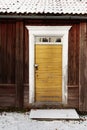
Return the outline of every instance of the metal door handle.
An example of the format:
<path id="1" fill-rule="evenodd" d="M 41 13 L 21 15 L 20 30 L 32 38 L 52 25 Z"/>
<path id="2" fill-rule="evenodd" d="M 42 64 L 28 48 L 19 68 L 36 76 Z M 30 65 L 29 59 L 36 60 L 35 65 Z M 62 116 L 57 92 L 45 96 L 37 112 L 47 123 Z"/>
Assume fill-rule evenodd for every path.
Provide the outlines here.
<path id="1" fill-rule="evenodd" d="M 35 68 L 39 67 L 38 66 L 38 64 L 35 64 Z"/>
<path id="2" fill-rule="evenodd" d="M 35 69 L 38 70 L 38 64 L 35 64 Z"/>

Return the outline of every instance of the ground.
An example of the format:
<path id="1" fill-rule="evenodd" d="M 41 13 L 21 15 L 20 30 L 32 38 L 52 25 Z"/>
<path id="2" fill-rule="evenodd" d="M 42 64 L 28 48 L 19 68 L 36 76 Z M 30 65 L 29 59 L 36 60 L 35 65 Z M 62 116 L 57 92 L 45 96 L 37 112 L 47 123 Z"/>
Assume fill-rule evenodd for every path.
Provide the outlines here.
<path id="1" fill-rule="evenodd" d="M 23 113 L 15 113 L 17 112 L 10 113 L 2 112 L 4 113 L 0 113 L 0 130 L 87 130 L 87 115 L 83 116 L 80 116 L 80 120 L 78 121 L 73 120 L 71 121 L 61 120 L 47 121 L 43 121 L 31 120 L 29 117 L 29 112 Z"/>

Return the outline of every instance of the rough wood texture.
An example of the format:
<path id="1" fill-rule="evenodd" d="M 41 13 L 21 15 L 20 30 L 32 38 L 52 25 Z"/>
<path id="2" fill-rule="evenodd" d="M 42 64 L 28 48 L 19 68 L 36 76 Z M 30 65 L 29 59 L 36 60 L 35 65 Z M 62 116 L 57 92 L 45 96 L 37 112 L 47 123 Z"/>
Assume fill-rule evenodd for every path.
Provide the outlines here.
<path id="1" fill-rule="evenodd" d="M 15 84 L 0 84 L 0 107 L 10 107 L 8 106 L 13 107 L 15 106 Z"/>
<path id="2" fill-rule="evenodd" d="M 23 84 L 29 83 L 27 82 L 24 83 L 24 79 L 26 79 L 28 82 L 27 78 L 24 78 L 24 76 L 28 75 L 28 73 L 24 73 L 26 74 L 23 76 L 23 68 L 27 68 L 26 67 L 22 67 L 25 65 L 23 61 L 25 55 L 23 54 L 29 52 L 24 52 L 29 49 L 28 48 L 27 46 L 26 49 L 25 51 L 23 47 L 24 43 L 24 26 L 23 22 L 19 21 L 18 22 L 14 20 L 0 20 L 0 88 L 3 87 L 4 94 L 1 90 L 0 92 L 0 106 L 12 106 L 12 103 L 14 107 L 22 107 L 23 105 L 27 100 L 24 103 L 25 98 L 23 93 L 27 90 L 26 89 L 24 90 Z M 11 96 L 7 97 L 4 93 L 11 90 L 12 89 L 13 89 L 15 94 L 14 96 L 13 94 L 13 99 Z M 14 88 L 11 88 L 11 84 L 16 84 L 12 87 Z M 25 42 L 26 46 L 29 44 Z M 10 101 L 10 100 L 14 102 L 13 103 L 11 102 Z M 3 98 L 3 103 L 2 100 L 2 96 Z M 2 86 L 4 86 L 5 83 L 5 87 Z M 28 57 L 27 55 L 26 57 Z M 28 59 L 27 62 L 28 63 Z M 28 66 L 28 64 L 26 65 Z M 26 72 L 28 72 L 27 70 Z M 10 87 L 9 85 L 10 83 Z M 9 101 L 8 99 L 9 97 Z M 27 86 L 28 88 L 28 85 Z"/>
<path id="3" fill-rule="evenodd" d="M 24 99 L 23 101 L 24 97 L 24 93 L 23 80 L 23 49 L 24 41 L 23 36 L 24 38 L 23 22 L 16 22 L 16 53 L 15 57 L 16 63 L 15 68 L 16 66 L 15 71 L 15 76 L 16 90 L 16 107 L 23 107 L 23 105 Z"/>
<path id="4" fill-rule="evenodd" d="M 79 37 L 80 39 L 79 34 L 79 24 L 74 24 L 74 26 L 73 24 L 69 34 L 69 42 L 68 57 L 68 84 L 71 85 L 78 85 L 79 83 Z"/>
<path id="5" fill-rule="evenodd" d="M 15 22 L 11 23 L 10 24 L 7 20 L 7 24 L 4 20 L 4 22 L 2 21 L 0 21 L 0 83 L 4 83 L 2 84 L 9 83 L 13 83 L 15 82 L 14 78 L 15 80 L 15 74 L 14 76 L 15 72 L 15 54 L 14 56 L 15 52 L 15 46 L 14 48 L 15 44 L 15 37 L 14 39 L 15 35 Z"/>
<path id="6" fill-rule="evenodd" d="M 73 24 L 69 34 L 69 42 L 68 57 L 68 106 L 71 107 L 78 108 L 79 110 L 79 44 L 80 38 L 79 40 L 80 36 L 80 33 L 79 35 L 80 29 L 80 25 L 78 24 L 74 24 L 74 26 Z"/>
<path id="7" fill-rule="evenodd" d="M 79 92 L 78 85 L 71 85 L 73 86 L 68 86 L 68 106 L 71 107 L 75 108 L 79 108 Z"/>
<path id="8" fill-rule="evenodd" d="M 1 21 L 0 19 L 0 107 L 13 106 L 15 106 L 15 21 L 12 22 L 8 21 Z"/>
<path id="9" fill-rule="evenodd" d="M 28 107 L 29 105 L 29 84 L 25 83 L 27 84 L 24 84 L 24 107 Z"/>
<path id="10" fill-rule="evenodd" d="M 25 28 L 26 24 L 24 27 L 24 61 L 23 59 L 24 65 L 24 72 L 23 70 L 24 74 L 24 78 L 23 76 L 24 80 L 24 107 L 28 107 L 29 105 L 29 40 L 28 42 L 29 38 L 28 31 L 26 27 Z"/>
<path id="11" fill-rule="evenodd" d="M 79 83 L 80 89 L 80 96 L 79 103 L 80 111 L 87 111 L 87 23 L 84 22 L 80 24 L 80 70 L 79 68 L 80 74 L 80 85 Z"/>
<path id="12" fill-rule="evenodd" d="M 25 27 L 26 25 L 24 27 L 24 34 L 25 32 L 24 37 L 24 83 L 29 84 L 29 37 L 27 28 Z"/>
<path id="13" fill-rule="evenodd" d="M 68 87 L 68 105 L 72 106 L 70 107 L 76 106 L 74 107 L 78 108 L 79 94 L 79 70 L 81 71 L 80 74 L 80 107 L 82 110 L 87 110 L 86 105 L 86 101 L 85 103 L 86 97 L 86 76 L 83 77 L 84 73 L 86 73 L 86 62 L 85 64 L 86 57 L 84 58 L 82 58 L 84 55 L 84 50 L 86 53 L 86 43 L 83 45 L 85 45 L 83 51 L 82 50 L 83 47 L 80 47 L 82 54 L 80 56 L 80 60 L 79 59 L 79 43 L 81 39 L 82 42 L 84 38 L 84 29 L 86 25 L 86 23 L 78 24 L 81 22 L 78 20 L 79 21 L 75 20 L 27 20 L 29 19 L 17 21 L 16 19 L 14 20 L 8 19 L 10 20 L 5 19 L 1 20 L 0 18 L 0 85 L 1 83 L 0 87 L 1 89 L 1 85 L 8 84 L 4 87 L 3 88 L 3 94 L 1 90 L 0 92 L 1 96 L 0 97 L 0 106 L 15 106 L 20 107 L 24 105 L 26 108 L 29 104 L 29 45 L 28 40 L 29 40 L 28 36 L 28 32 L 25 26 L 28 25 L 32 25 L 51 26 L 64 26 L 71 25 L 72 27 L 69 33 L 69 49 L 68 72 L 68 85 L 73 87 Z M 14 91 L 13 97 L 9 96 L 7 100 L 5 94 L 6 92 L 11 90 Z M 80 70 L 79 67 L 79 61 L 82 59 L 83 65 L 80 66 Z M 7 85 L 9 84 L 15 84 L 11 89 L 11 85 L 8 88 Z M 83 68 L 85 68 L 85 69 L 83 72 Z M 3 103 L 2 100 L 2 96 L 3 98 Z M 76 93 L 74 93 L 75 91 L 76 89 Z M 80 35 L 80 40 L 79 37 Z M 80 28 L 81 26 L 81 30 Z M 84 104 L 83 102 L 84 100 Z"/>
<path id="14" fill-rule="evenodd" d="M 48 102 L 46 101 L 50 102 L 52 101 L 62 102 L 62 45 L 57 45 L 51 44 L 53 45 L 46 44 L 48 45 L 44 44 L 38 44 L 38 42 L 35 46 L 35 64 L 39 65 L 37 66 L 39 67 L 35 68 L 35 98 L 36 102 L 41 101 Z"/>

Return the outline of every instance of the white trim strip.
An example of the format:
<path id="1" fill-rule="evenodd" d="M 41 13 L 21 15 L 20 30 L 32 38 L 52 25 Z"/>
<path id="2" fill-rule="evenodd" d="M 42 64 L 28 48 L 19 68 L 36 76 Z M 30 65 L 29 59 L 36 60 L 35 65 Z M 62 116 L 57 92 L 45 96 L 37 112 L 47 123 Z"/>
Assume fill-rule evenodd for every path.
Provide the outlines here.
<path id="1" fill-rule="evenodd" d="M 49 42 L 51 43 L 47 42 L 36 42 L 36 44 L 39 44 L 44 45 L 42 44 L 47 45 L 58 45 L 63 43 L 60 42 L 55 42 L 57 43 Z"/>

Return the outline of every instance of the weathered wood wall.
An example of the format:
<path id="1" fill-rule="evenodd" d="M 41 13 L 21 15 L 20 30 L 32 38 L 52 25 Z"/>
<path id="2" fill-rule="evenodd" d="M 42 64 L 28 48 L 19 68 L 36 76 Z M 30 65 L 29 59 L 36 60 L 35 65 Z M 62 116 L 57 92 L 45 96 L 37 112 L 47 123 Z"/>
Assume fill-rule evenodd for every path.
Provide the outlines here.
<path id="1" fill-rule="evenodd" d="M 0 22 L 0 107 L 6 106 L 19 107 L 23 107 L 23 103 L 26 106 L 28 102 L 28 66 L 28 41 L 27 43 L 28 38 L 27 40 L 24 38 L 28 36 L 25 33 L 25 27 L 23 21 L 9 20 L 3 20 L 1 21 Z"/>
<path id="2" fill-rule="evenodd" d="M 16 93 L 15 86 L 15 24 L 16 26 L 15 22 L 10 22 L 10 23 L 7 21 L 0 21 L 0 106 L 14 106 L 15 104 L 15 97 Z"/>
<path id="3" fill-rule="evenodd" d="M 79 92 L 80 96 L 79 101 L 79 107 L 80 111 L 87 111 L 87 22 L 84 22 L 80 23 L 80 57 L 79 61 L 80 67 L 79 71 L 80 75 L 79 74 L 80 79 L 79 86 L 80 87 Z"/>
<path id="4" fill-rule="evenodd" d="M 79 23 L 77 24 L 73 24 L 69 34 L 69 46 L 68 61 L 68 100 L 69 106 L 72 106 L 78 108 L 79 106 L 79 45 L 80 39 L 79 41 L 80 35 L 79 36 L 80 30 L 80 28 Z"/>
<path id="5" fill-rule="evenodd" d="M 84 54 L 80 55 L 80 60 L 79 57 L 79 48 L 83 48 L 82 47 L 83 44 L 81 44 L 84 40 L 83 35 L 84 35 L 86 23 L 80 23 L 80 21 L 74 20 L 26 20 L 21 20 L 19 21 L 15 19 L 16 20 L 0 20 L 0 106 L 12 106 L 21 107 L 24 105 L 26 108 L 29 104 L 29 71 L 28 73 L 29 67 L 29 49 L 28 40 L 29 40 L 28 36 L 28 32 L 25 26 L 28 25 L 50 26 L 70 25 L 72 26 L 72 27 L 69 33 L 69 38 L 68 67 L 68 106 L 76 108 L 85 108 L 82 110 L 87 110 L 87 107 L 85 107 L 85 101 L 84 102 L 84 104 L 82 104 L 83 100 L 87 100 L 86 99 L 86 90 L 84 84 L 87 80 L 85 78 L 85 82 L 83 83 L 81 79 L 84 79 L 84 78 L 82 78 L 83 73 L 81 72 L 84 66 L 86 70 L 86 66 L 87 65 L 83 66 L 81 61 L 83 57 Z M 86 52 L 86 48 L 82 49 L 80 49 L 80 52 L 83 52 L 83 50 Z M 80 73 L 80 90 L 79 87 L 79 71 Z M 87 61 L 85 56 L 85 58 L 84 62 Z M 81 64 L 80 68 L 79 66 L 80 62 Z M 84 98 L 84 94 L 85 92 L 85 96 Z M 80 93 L 80 97 L 79 99 L 79 95 Z M 81 71 L 78 70 L 82 69 L 81 70 Z M 82 94 L 83 91 L 83 96 Z M 79 103 L 80 100 L 80 105 Z"/>

